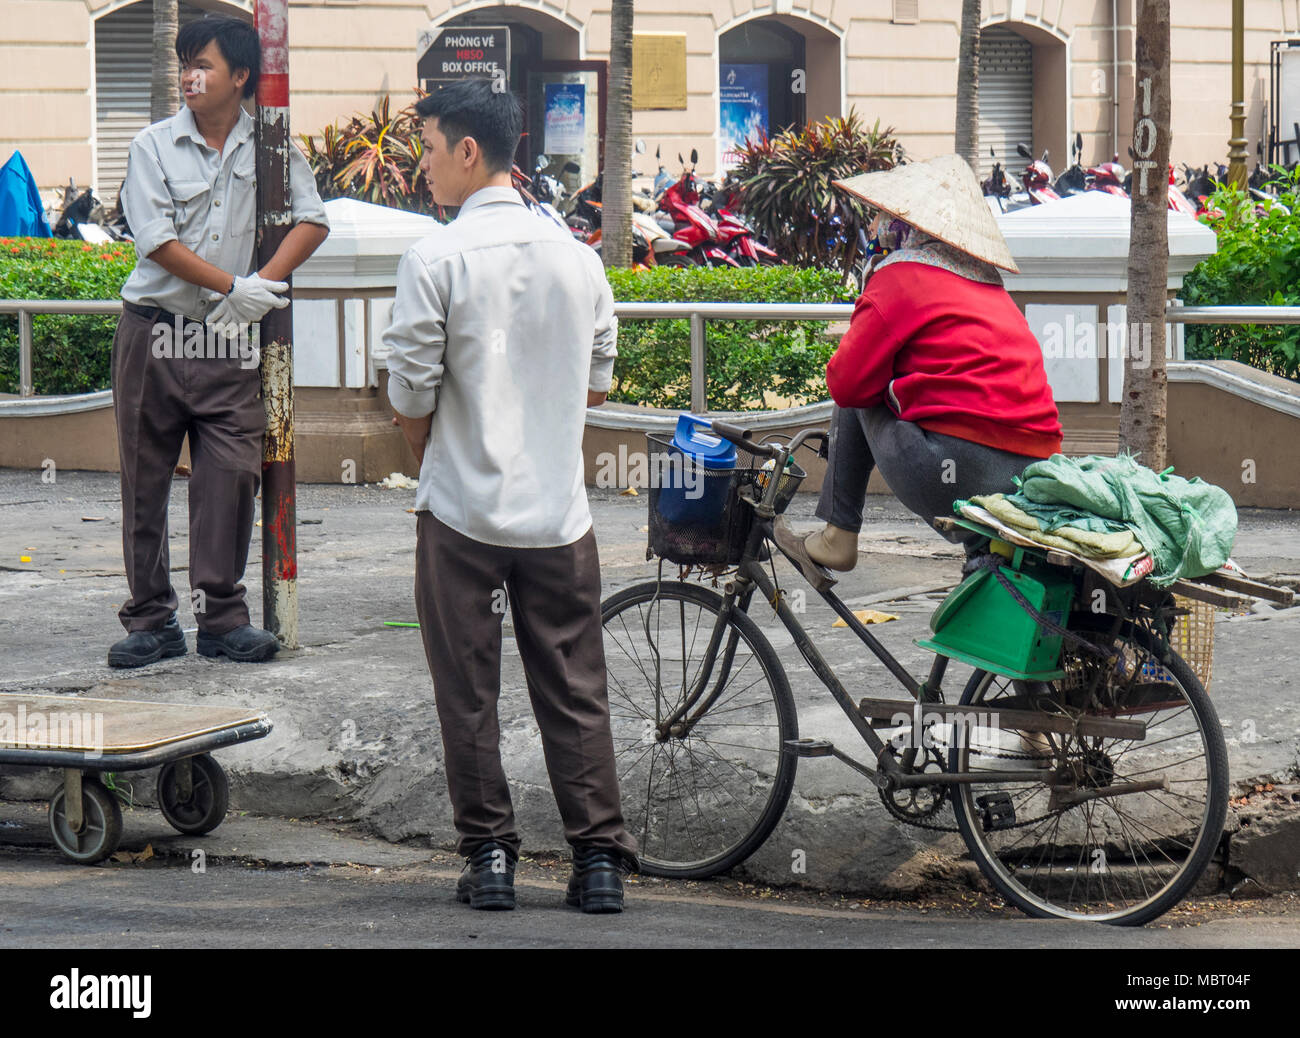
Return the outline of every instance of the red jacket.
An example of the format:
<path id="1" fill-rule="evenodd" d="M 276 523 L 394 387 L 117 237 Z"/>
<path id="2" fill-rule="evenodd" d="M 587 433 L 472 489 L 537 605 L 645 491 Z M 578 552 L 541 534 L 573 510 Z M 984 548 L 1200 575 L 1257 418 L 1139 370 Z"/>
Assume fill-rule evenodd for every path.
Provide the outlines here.
<path id="1" fill-rule="evenodd" d="M 834 402 L 843 407 L 873 407 L 884 403 L 902 419 L 932 431 L 1024 455 L 1046 457 L 1061 450 L 1061 429 L 1057 409 L 1045 375 L 1041 347 L 1014 302 L 1002 286 L 979 283 L 928 264 L 896 262 L 873 274 L 857 302 L 851 324 L 827 367 L 827 385 Z"/>

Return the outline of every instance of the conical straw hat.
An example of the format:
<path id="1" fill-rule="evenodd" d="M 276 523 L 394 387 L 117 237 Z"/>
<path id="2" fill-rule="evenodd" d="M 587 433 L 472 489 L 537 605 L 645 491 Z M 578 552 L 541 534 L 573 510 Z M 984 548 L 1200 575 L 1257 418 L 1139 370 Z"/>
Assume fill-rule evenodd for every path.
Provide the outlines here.
<path id="1" fill-rule="evenodd" d="M 1019 270 L 987 204 L 975 175 L 966 161 L 953 153 L 922 162 L 911 163 L 886 171 L 867 173 L 833 183 L 869 204 L 968 254 L 1014 273 Z"/>

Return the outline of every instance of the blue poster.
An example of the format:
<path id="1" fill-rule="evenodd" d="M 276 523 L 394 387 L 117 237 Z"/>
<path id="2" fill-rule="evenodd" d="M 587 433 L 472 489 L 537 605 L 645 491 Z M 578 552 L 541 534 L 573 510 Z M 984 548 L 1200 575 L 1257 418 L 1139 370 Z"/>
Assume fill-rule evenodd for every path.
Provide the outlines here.
<path id="1" fill-rule="evenodd" d="M 769 130 L 768 79 L 768 66 L 764 64 L 721 64 L 720 69 L 720 139 L 722 147 L 722 163 L 724 167 L 734 165 L 739 159 L 736 149 L 748 139 Z"/>
<path id="2" fill-rule="evenodd" d="M 585 101 L 586 85 L 581 83 L 545 83 L 544 150 L 548 155 L 569 155 L 582 154 L 585 149 Z"/>

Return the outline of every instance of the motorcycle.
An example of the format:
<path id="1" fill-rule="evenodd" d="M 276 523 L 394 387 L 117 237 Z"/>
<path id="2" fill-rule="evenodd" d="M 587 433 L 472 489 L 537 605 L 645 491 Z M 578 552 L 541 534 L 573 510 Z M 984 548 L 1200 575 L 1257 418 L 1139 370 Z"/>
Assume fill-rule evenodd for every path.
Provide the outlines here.
<path id="1" fill-rule="evenodd" d="M 1176 186 L 1175 171 L 1174 164 L 1170 163 L 1168 169 L 1168 186 L 1167 190 L 1168 202 L 1168 210 L 1181 212 L 1194 218 L 1197 214 L 1197 206 L 1192 203 L 1187 195 Z"/>
<path id="2" fill-rule="evenodd" d="M 990 154 L 995 160 L 989 177 L 983 181 L 981 187 L 987 203 L 994 214 L 1006 213 L 1034 204 L 1032 199 L 1023 189 L 1021 184 L 1005 168 L 997 159 L 995 149 L 990 147 Z"/>
<path id="3" fill-rule="evenodd" d="M 687 267 L 697 265 L 690 252 L 690 246 L 666 233 L 651 216 L 638 212 L 632 212 L 633 269 L 646 270 L 656 266 Z M 600 255 L 602 249 L 602 229 L 597 227 L 585 241 Z"/>
<path id="4" fill-rule="evenodd" d="M 534 182 L 520 168 L 517 164 L 512 164 L 511 178 L 512 184 L 527 208 L 536 214 L 555 223 L 560 227 L 568 230 L 568 226 L 557 210 L 548 202 L 541 201 L 532 191 Z"/>
<path id="5" fill-rule="evenodd" d="M 698 150 L 692 149 L 690 167 L 679 153 L 682 171 L 680 179 L 665 189 L 658 201 L 658 210 L 664 214 L 657 222 L 677 239 L 689 244 L 691 258 L 704 266 L 742 266 L 722 245 L 723 240 L 719 224 L 700 207 L 700 194 L 694 170 L 698 160 Z M 747 234 L 752 241 L 752 230 Z"/>
<path id="6" fill-rule="evenodd" d="M 1086 170 L 1086 190 L 1100 191 L 1128 199 L 1129 195 L 1124 186 L 1127 174 L 1124 168 L 1118 161 L 1119 155 L 1115 154 L 1110 162 L 1098 164 Z"/>
<path id="7" fill-rule="evenodd" d="M 51 221 L 53 225 L 52 234 L 54 238 L 101 243 L 133 240 L 124 215 L 119 211 L 115 218 L 110 219 L 99 200 L 89 188 L 78 193 L 74 178 L 70 178 L 68 186 L 63 189 L 63 205 L 57 220 Z"/>
<path id="8" fill-rule="evenodd" d="M 663 229 L 651 215 L 640 211 L 634 206 L 632 216 L 633 269 L 648 269 L 654 266 L 693 266 L 697 261 L 691 256 L 691 246 Z M 602 245 L 602 189 L 603 173 L 566 200 L 567 214 L 562 218 L 575 237 L 589 245 L 599 253 Z"/>
<path id="9" fill-rule="evenodd" d="M 561 179 L 543 172 L 551 165 L 551 160 L 544 154 L 538 157 L 535 167 L 533 182 L 533 190 L 538 201 L 559 208 L 567 193 Z M 578 164 L 570 160 L 561 169 L 562 174 L 576 174 L 580 172 Z"/>
<path id="10" fill-rule="evenodd" d="M 1071 165 L 1056 180 L 1053 186 L 1056 193 L 1060 197 L 1083 193 L 1087 187 L 1087 174 L 1081 165 L 1082 145 L 1082 138 L 1081 133 L 1077 133 L 1071 148 Z"/>
<path id="11" fill-rule="evenodd" d="M 673 182 L 673 178 L 668 173 L 661 160 L 661 149 L 657 145 L 655 155 L 658 166 L 651 190 L 652 197 L 656 202 Z"/>
<path id="12" fill-rule="evenodd" d="M 1053 173 L 1048 162 L 1049 152 L 1045 150 L 1041 159 L 1035 161 L 1027 146 L 1022 143 L 1017 145 L 1017 152 L 1029 162 L 1022 176 L 1023 186 L 1034 204 L 1042 204 L 1049 201 L 1060 200 L 1060 196 L 1052 187 Z"/>

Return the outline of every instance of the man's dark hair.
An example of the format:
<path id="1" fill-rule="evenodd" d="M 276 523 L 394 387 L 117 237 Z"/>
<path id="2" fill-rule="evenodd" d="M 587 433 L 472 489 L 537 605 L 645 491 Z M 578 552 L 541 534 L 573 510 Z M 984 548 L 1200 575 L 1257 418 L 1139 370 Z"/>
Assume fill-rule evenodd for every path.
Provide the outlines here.
<path id="1" fill-rule="evenodd" d="M 177 35 L 175 48 L 177 56 L 182 63 L 187 63 L 215 39 L 219 50 L 230 68 L 232 75 L 243 67 L 249 70 L 249 75 L 243 87 L 243 97 L 253 97 L 259 78 L 261 57 L 260 44 L 256 30 L 249 23 L 230 17 L 205 17 L 189 23 L 180 29 Z"/>
<path id="2" fill-rule="evenodd" d="M 417 114 L 424 118 L 437 117 L 438 127 L 452 148 L 467 136 L 473 137 L 482 151 L 486 166 L 493 172 L 510 171 L 522 129 L 522 108 L 518 100 L 510 91 L 494 89 L 494 81 L 482 78 L 465 80 L 443 87 L 417 102 L 415 106 Z"/>

